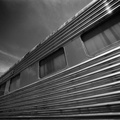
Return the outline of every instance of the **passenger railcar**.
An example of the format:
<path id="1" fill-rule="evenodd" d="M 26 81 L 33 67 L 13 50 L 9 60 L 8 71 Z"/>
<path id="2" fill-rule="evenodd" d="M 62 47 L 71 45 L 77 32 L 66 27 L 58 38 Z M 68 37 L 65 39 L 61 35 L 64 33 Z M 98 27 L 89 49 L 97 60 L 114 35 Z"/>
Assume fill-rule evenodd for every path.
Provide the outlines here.
<path id="1" fill-rule="evenodd" d="M 62 118 L 82 118 L 91 117 L 95 118 L 118 117 L 120 116 L 120 0 L 94 0 L 88 5 L 77 13 L 73 18 L 69 20 L 65 23 L 55 32 L 46 38 L 43 42 L 39 44 L 34 48 L 27 54 L 16 64 L 8 70 L 5 74 L 1 76 L 0 81 L 0 118 L 9 119 L 18 119 L 49 118 Z"/>

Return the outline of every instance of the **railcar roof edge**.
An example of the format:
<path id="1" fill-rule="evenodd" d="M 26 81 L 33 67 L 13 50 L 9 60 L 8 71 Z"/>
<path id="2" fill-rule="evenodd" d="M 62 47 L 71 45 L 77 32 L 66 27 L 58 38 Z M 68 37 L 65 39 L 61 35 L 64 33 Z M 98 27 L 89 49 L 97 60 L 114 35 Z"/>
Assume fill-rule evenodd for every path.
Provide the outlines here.
<path id="1" fill-rule="evenodd" d="M 86 9 L 97 1 L 99 0 L 92 0 L 90 3 L 77 12 L 74 16 L 69 19 L 64 23 L 55 31 L 54 31 L 43 40 L 43 42 L 39 43 L 34 47 L 27 53 L 19 60 L 5 72 L 4 73 L 4 74 L 0 76 L 0 82 L 2 82 L 1 79 L 8 74 L 9 74 L 10 71 L 14 71 L 14 67 L 24 59 L 27 59 L 25 57 L 35 50 L 36 48 L 37 50 L 37 47 L 49 39 L 50 39 L 50 37 L 54 35 L 60 31 L 60 30 L 64 29 L 64 27 L 70 23 L 79 15 L 86 10 Z"/>

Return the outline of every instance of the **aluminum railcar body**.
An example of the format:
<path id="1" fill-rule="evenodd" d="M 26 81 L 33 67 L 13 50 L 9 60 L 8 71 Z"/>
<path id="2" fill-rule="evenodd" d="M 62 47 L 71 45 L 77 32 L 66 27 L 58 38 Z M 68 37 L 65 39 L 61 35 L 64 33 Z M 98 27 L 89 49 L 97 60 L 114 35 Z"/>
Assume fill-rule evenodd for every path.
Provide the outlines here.
<path id="1" fill-rule="evenodd" d="M 21 59 L 20 61 L 8 70 L 5 74 L 1 76 L 0 81 L 0 118 L 7 119 L 12 119 L 45 118 L 62 118 L 82 118 L 91 117 L 95 118 L 120 117 L 120 0 L 94 0 L 87 6 L 79 12 L 71 19 L 61 26 L 57 31 L 46 38 L 44 42 L 38 45 Z"/>

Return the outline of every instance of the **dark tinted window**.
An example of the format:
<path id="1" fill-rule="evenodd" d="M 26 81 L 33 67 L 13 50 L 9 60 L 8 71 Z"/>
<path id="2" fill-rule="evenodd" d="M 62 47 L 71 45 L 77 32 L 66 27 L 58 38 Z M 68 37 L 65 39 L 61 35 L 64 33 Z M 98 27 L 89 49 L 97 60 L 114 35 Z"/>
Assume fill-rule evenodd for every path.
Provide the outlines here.
<path id="1" fill-rule="evenodd" d="M 4 95 L 6 83 L 5 83 L 1 85 L 0 86 L 0 96 L 3 95 Z"/>
<path id="2" fill-rule="evenodd" d="M 20 74 L 18 74 L 18 75 L 12 78 L 11 77 L 10 85 L 10 89 L 9 87 L 10 92 L 15 90 L 19 88 L 20 86 Z"/>
<path id="3" fill-rule="evenodd" d="M 66 62 L 65 57 L 64 50 L 65 49 L 61 48 L 60 49 L 50 55 L 44 59 L 39 62 L 39 64 L 40 70 L 39 68 L 40 72 L 40 76 L 41 78 L 52 73 L 64 68 L 66 66 Z"/>
<path id="4" fill-rule="evenodd" d="M 110 47 L 116 43 L 118 43 L 119 40 L 120 42 L 120 15 L 118 14 L 119 15 L 115 15 L 110 18 L 105 22 L 97 26 L 96 28 L 92 29 L 89 31 L 85 33 L 81 36 L 86 48 L 89 55 L 92 55 L 102 51 L 105 49 Z"/>

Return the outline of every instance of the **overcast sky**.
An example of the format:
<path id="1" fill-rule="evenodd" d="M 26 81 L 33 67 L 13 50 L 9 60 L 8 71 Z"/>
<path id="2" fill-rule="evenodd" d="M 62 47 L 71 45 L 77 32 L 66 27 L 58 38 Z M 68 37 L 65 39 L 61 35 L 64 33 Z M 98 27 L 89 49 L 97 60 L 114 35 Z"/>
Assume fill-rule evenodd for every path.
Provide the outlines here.
<path id="1" fill-rule="evenodd" d="M 41 41 L 45 39 L 49 34 L 56 30 L 66 21 L 70 18 L 74 16 L 77 12 L 93 0 L 0 0 L 0 75 L 6 71 L 7 70 L 23 56 L 37 44 Z"/>

